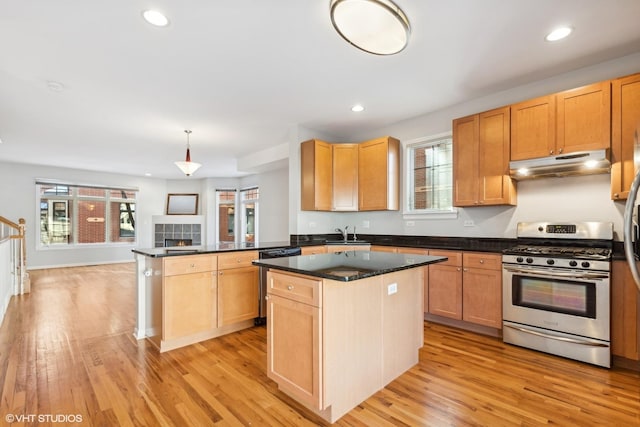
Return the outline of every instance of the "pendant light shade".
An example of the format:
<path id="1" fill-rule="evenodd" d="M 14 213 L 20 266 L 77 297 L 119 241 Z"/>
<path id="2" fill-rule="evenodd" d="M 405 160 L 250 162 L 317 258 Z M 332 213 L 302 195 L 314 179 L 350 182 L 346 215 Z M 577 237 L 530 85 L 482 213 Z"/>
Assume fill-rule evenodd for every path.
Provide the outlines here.
<path id="1" fill-rule="evenodd" d="M 189 137 L 192 132 L 191 130 L 187 130 L 183 131 L 187 134 L 187 145 L 186 156 L 185 161 L 178 161 L 174 164 L 187 176 L 189 176 L 202 166 L 201 164 L 197 163 L 191 161 L 190 152 L 190 146 Z"/>
<path id="2" fill-rule="evenodd" d="M 391 55 L 402 51 L 407 45 L 410 34 L 410 27 L 408 19 L 402 10 L 390 0 L 331 0 L 330 11 L 332 24 L 339 34 L 347 41 L 356 47 L 366 52 L 379 55 Z"/>

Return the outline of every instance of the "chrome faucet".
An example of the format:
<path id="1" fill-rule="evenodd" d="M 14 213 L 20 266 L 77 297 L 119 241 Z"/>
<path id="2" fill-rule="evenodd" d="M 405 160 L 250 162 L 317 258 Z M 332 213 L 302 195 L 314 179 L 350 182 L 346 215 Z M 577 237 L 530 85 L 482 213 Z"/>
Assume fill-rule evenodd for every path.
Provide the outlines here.
<path id="1" fill-rule="evenodd" d="M 356 226 L 354 226 L 353 229 L 353 240 L 354 242 L 357 241 L 356 228 Z"/>
<path id="2" fill-rule="evenodd" d="M 345 243 L 348 239 L 348 227 L 350 226 L 345 226 L 344 230 L 337 228 L 334 230 L 342 234 Z"/>

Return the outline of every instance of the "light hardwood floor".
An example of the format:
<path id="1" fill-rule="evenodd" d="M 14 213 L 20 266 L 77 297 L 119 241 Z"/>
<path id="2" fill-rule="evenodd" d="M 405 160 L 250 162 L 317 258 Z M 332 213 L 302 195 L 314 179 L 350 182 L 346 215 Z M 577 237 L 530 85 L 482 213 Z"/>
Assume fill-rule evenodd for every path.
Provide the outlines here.
<path id="1" fill-rule="evenodd" d="M 267 425 L 307 426 L 327 424 L 278 391 L 274 383 L 266 377 L 266 340 L 264 327 L 258 327 L 161 354 L 146 340 L 136 341 L 133 337 L 135 302 L 134 263 L 31 271 L 32 294 L 13 298 L 0 331 L 0 385 L 3 391 L 0 406 L 0 426 L 12 417 L 33 420 L 13 425 L 68 425 L 97 426 L 136 425 L 148 426 Z M 583 427 L 593 425 L 640 426 L 640 375 L 620 369 L 609 370 L 504 344 L 500 340 L 438 325 L 425 323 L 425 345 L 420 353 L 420 363 L 339 420 L 335 425 L 354 426 L 527 426 L 550 425 Z M 82 419 L 80 423 L 47 422 L 47 416 L 72 422 L 74 416 Z"/>

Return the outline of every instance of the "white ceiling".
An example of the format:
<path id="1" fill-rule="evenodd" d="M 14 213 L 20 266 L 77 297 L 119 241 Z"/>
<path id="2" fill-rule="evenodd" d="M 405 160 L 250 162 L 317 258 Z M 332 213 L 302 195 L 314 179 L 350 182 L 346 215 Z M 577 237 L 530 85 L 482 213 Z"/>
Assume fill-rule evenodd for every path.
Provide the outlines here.
<path id="1" fill-rule="evenodd" d="M 183 129 L 191 129 L 192 160 L 204 165 L 192 178 L 242 176 L 236 167 L 237 159 L 286 142 L 289 128 L 296 124 L 345 139 L 365 128 L 375 128 L 560 73 L 640 51 L 640 0 L 395 0 L 411 21 L 412 33 L 409 46 L 397 56 L 376 56 L 364 53 L 345 42 L 332 28 L 328 14 L 330 0 L 183 0 L 114 0 L 106 2 L 79 0 L 0 0 L 0 160 L 67 167 L 175 179 L 184 177 L 173 163 L 184 158 L 186 139 Z M 140 15 L 144 9 L 160 9 L 170 18 L 170 26 L 161 29 L 147 24 Z M 547 32 L 561 23 L 576 27 L 571 37 L 554 45 L 542 40 Z M 62 83 L 64 90 L 56 92 L 48 88 L 48 80 Z M 357 115 L 349 110 L 354 103 L 362 103 L 367 109 Z"/>

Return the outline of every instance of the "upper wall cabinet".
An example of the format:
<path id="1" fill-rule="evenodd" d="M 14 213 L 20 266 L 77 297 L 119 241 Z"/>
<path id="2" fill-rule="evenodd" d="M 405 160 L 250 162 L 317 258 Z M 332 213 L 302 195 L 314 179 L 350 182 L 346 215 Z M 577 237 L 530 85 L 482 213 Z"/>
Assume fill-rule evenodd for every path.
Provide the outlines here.
<path id="1" fill-rule="evenodd" d="M 399 205 L 399 141 L 391 136 L 355 144 L 336 144 L 315 140 L 306 141 L 301 144 L 301 210 L 335 211 L 397 210 Z"/>
<path id="2" fill-rule="evenodd" d="M 616 200 L 626 200 L 635 174 L 634 157 L 634 144 L 635 138 L 640 138 L 640 73 L 617 79 L 612 81 L 612 119 L 611 186 L 611 199 Z"/>
<path id="3" fill-rule="evenodd" d="M 510 124 L 510 107 L 505 107 L 454 120 L 453 125 L 454 183 L 454 206 L 462 207 L 471 206 L 506 205 L 515 204 L 516 198 L 515 184 L 509 176 Z"/>
<path id="4" fill-rule="evenodd" d="M 331 210 L 332 204 L 332 144 L 318 140 L 311 140 L 301 143 L 301 210 Z"/>
<path id="5" fill-rule="evenodd" d="M 359 179 L 358 183 L 359 205 L 359 211 L 388 210 L 399 210 L 399 140 L 391 137 L 385 137 L 358 144 L 358 171 Z"/>
<path id="6" fill-rule="evenodd" d="M 598 83 L 522 102 L 511 106 L 511 160 L 522 160 L 589 150 L 610 148 L 611 142 L 610 124 L 611 116 L 611 85 L 609 81 Z"/>

